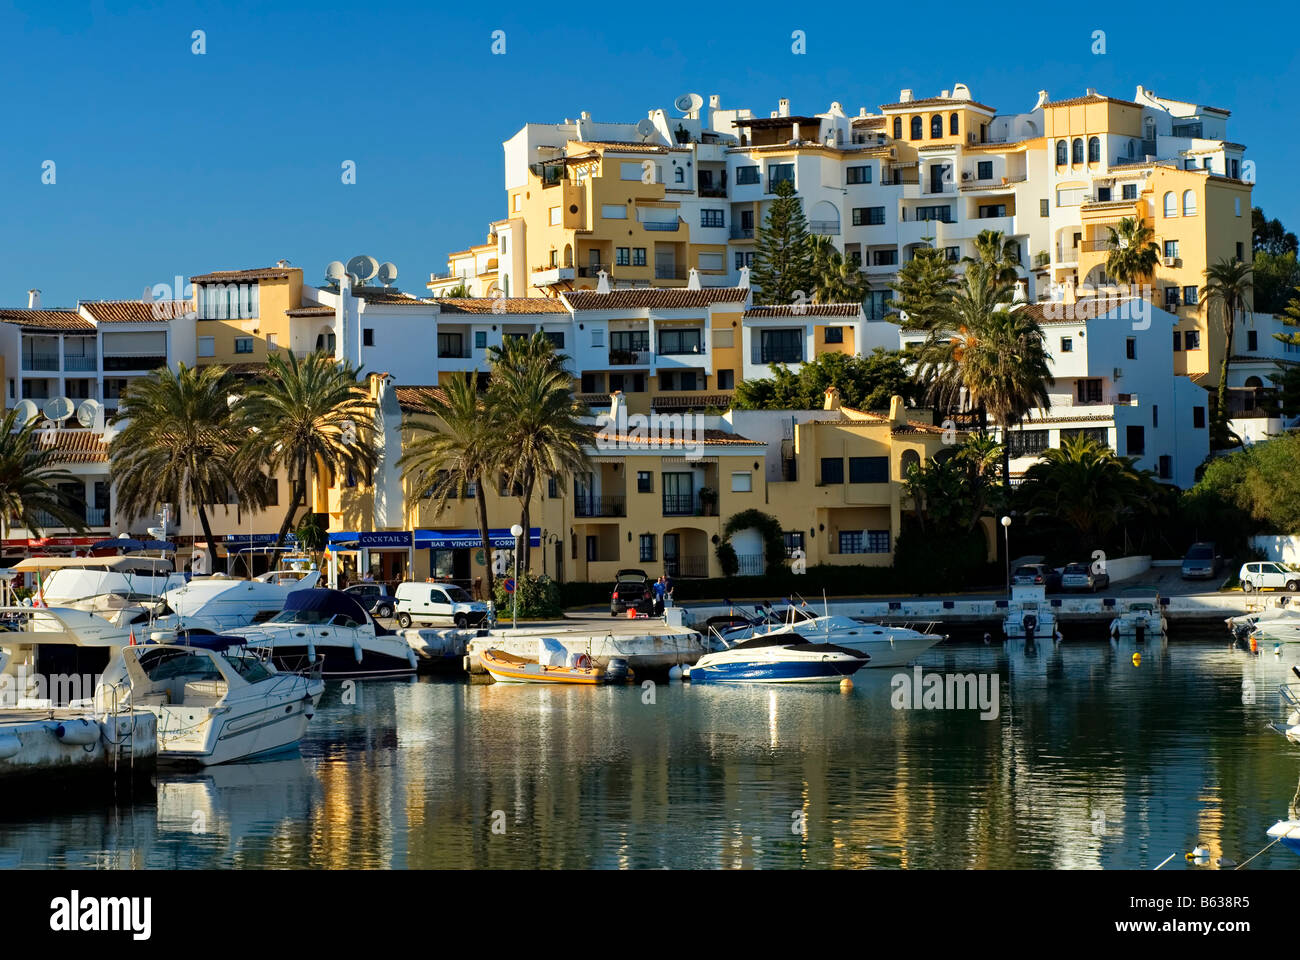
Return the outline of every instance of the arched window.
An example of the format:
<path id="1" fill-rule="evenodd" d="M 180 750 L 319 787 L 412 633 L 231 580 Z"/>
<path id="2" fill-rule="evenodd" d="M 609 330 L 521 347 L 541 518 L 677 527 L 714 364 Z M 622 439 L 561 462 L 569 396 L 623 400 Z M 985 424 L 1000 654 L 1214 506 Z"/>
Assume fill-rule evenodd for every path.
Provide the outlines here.
<path id="1" fill-rule="evenodd" d="M 1094 136 L 1089 139 L 1088 144 L 1088 161 L 1093 164 L 1101 161 L 1101 155 L 1100 142 L 1099 138 Z"/>
<path id="2" fill-rule="evenodd" d="M 1164 196 L 1163 203 L 1164 217 L 1175 217 L 1178 215 L 1177 206 L 1177 200 L 1174 192 L 1167 192 Z"/>
<path id="3" fill-rule="evenodd" d="M 949 120 L 949 133 L 954 136 L 958 135 L 960 131 L 960 126 L 959 115 L 956 113 L 951 113 Z"/>
<path id="4" fill-rule="evenodd" d="M 1083 140 L 1080 138 L 1075 138 L 1072 142 L 1071 152 L 1072 156 L 1071 160 L 1072 164 L 1082 164 L 1084 161 L 1084 153 Z"/>
<path id="5" fill-rule="evenodd" d="M 915 466 L 919 467 L 920 461 L 920 457 L 918 452 L 914 450 L 905 450 L 902 454 L 900 460 L 900 477 L 906 479 L 910 467 Z"/>
<path id="6" fill-rule="evenodd" d="M 1059 140 L 1056 149 L 1056 165 L 1064 165 L 1068 162 L 1067 145 L 1066 140 Z"/>
<path id="7" fill-rule="evenodd" d="M 674 172 L 675 178 L 675 182 L 680 183 L 685 183 L 684 179 L 685 173 L 684 168 L 679 166 L 675 168 Z"/>
<path id="8" fill-rule="evenodd" d="M 922 138 L 922 118 L 919 116 L 912 116 L 910 124 L 910 139 L 914 140 L 918 140 Z"/>
<path id="9" fill-rule="evenodd" d="M 930 126 L 930 135 L 931 139 L 938 139 L 943 137 L 943 119 L 941 115 L 936 114 L 932 116 Z"/>
<path id="10" fill-rule="evenodd" d="M 893 121 L 893 138 L 897 140 L 902 140 L 902 117 L 895 117 Z"/>
<path id="11" fill-rule="evenodd" d="M 1195 192 L 1191 190 L 1188 190 L 1183 193 L 1183 200 L 1182 207 L 1184 216 L 1195 216 L 1197 213 L 1197 204 Z"/>

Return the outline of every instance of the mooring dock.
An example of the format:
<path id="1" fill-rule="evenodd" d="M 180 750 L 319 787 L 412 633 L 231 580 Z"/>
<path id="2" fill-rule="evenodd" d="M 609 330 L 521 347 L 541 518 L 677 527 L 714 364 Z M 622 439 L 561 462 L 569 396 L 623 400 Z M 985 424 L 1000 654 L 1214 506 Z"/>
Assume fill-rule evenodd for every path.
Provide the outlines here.
<path id="1" fill-rule="evenodd" d="M 40 708 L 36 709 L 0 709 L 0 779 L 4 780 L 37 774 L 88 774 L 105 776 L 145 774 L 153 770 L 157 756 L 157 718 L 150 711 L 128 712 L 98 717 L 78 708 Z"/>

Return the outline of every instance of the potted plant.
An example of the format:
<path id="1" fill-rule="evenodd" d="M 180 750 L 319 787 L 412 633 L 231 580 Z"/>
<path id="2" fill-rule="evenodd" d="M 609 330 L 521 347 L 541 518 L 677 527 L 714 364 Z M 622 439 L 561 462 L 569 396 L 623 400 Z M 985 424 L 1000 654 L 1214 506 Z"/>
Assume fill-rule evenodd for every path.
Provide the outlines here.
<path id="1" fill-rule="evenodd" d="M 698 495 L 702 510 L 707 515 L 712 515 L 718 501 L 718 494 L 716 490 L 710 487 L 706 486 L 700 488 Z"/>

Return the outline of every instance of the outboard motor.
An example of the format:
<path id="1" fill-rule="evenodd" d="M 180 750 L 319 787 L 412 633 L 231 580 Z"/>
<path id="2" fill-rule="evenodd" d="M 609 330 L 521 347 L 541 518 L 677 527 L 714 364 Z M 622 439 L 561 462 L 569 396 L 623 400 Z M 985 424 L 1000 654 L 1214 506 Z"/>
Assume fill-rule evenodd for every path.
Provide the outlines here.
<path id="1" fill-rule="evenodd" d="M 1143 621 L 1139 620 L 1135 626 L 1135 641 L 1138 643 L 1144 643 L 1146 627 Z"/>
<path id="2" fill-rule="evenodd" d="M 604 675 L 605 682 L 610 683 L 621 683 L 627 680 L 629 673 L 629 663 L 627 659 L 615 657 L 616 658 L 610 658 L 607 664 Z"/>
<path id="3" fill-rule="evenodd" d="M 1022 622 L 1024 629 L 1026 641 L 1033 641 L 1036 628 L 1038 624 L 1036 615 L 1030 614 L 1026 614 L 1023 618 Z"/>

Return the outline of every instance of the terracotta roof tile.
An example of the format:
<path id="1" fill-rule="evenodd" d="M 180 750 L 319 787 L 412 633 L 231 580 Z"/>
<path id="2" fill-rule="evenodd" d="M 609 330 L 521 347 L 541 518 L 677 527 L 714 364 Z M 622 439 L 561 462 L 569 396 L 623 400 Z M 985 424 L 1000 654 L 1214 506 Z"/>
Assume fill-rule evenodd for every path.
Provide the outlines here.
<path id="1" fill-rule="evenodd" d="M 286 315 L 293 317 L 332 316 L 336 315 L 336 308 L 324 305 L 307 305 L 302 307 L 290 309 L 285 311 Z"/>
<path id="2" fill-rule="evenodd" d="M 951 98 L 931 97 L 881 105 L 881 109 L 903 109 L 915 107 L 944 106 L 964 106 L 995 113 L 995 108 L 972 100 L 960 100 Z"/>
<path id="3" fill-rule="evenodd" d="M 499 313 L 512 314 L 565 314 L 569 312 L 560 300 L 543 297 L 518 297 L 510 298 L 484 297 L 480 298 L 435 298 L 431 301 L 440 305 L 442 313 L 487 314 Z"/>
<path id="4" fill-rule="evenodd" d="M 25 328 L 57 331 L 94 330 L 94 324 L 84 318 L 77 310 L 53 309 L 0 308 L 0 322 L 20 325 Z"/>
<path id="5" fill-rule="evenodd" d="M 144 323 L 163 322 L 190 314 L 195 311 L 191 301 L 163 300 L 147 302 L 138 300 L 129 301 L 82 301 L 80 305 L 93 319 L 97 324 L 122 323 Z"/>
<path id="6" fill-rule="evenodd" d="M 856 317 L 863 312 L 860 305 L 849 303 L 832 304 L 782 305 L 756 306 L 747 309 L 744 313 L 745 319 L 757 319 L 781 317 Z"/>
<path id="7" fill-rule="evenodd" d="M 1044 108 L 1072 106 L 1096 103 L 1111 102 L 1130 107 L 1140 108 L 1140 104 L 1118 98 L 1105 96 L 1094 93 L 1083 96 L 1056 101 L 1050 101 L 1044 104 Z"/>
<path id="8" fill-rule="evenodd" d="M 353 287 L 352 292 L 354 296 L 367 302 L 382 303 L 386 305 L 426 305 L 432 302 L 398 290 L 380 287 L 366 287 Z"/>
<path id="9" fill-rule="evenodd" d="M 436 386 L 415 386 L 399 386 L 394 388 L 399 408 L 405 413 L 430 413 L 430 408 L 428 404 L 429 394 L 441 397 L 441 390 Z"/>
<path id="10" fill-rule="evenodd" d="M 685 444 L 695 442 L 695 435 L 691 434 L 689 439 L 682 437 L 635 436 L 605 433 L 604 437 L 610 440 L 630 444 L 643 444 L 648 447 L 672 449 Z M 765 446 L 767 442 L 750 438 L 716 429 L 705 429 L 698 441 L 704 445 L 718 446 L 722 445 Z"/>
<path id="11" fill-rule="evenodd" d="M 100 432 L 88 430 L 62 429 L 57 431 L 43 430 L 36 432 L 37 447 L 43 451 L 56 451 L 55 461 L 67 463 L 102 463 L 108 461 L 108 448 Z"/>
<path id="12" fill-rule="evenodd" d="M 731 407 L 732 399 L 730 394 L 671 396 L 661 394 L 651 399 L 652 410 L 662 410 L 712 408 L 726 409 Z"/>
<path id="13" fill-rule="evenodd" d="M 574 310 L 625 309 L 680 309 L 704 307 L 717 303 L 743 303 L 751 292 L 745 287 L 715 287 L 697 290 L 678 288 L 650 288 L 616 289 L 604 294 L 593 291 L 570 291 L 560 295 Z"/>
<path id="14" fill-rule="evenodd" d="M 201 275 L 190 277 L 190 283 L 221 283 L 267 279 L 287 279 L 296 273 L 301 274 L 301 269 L 290 267 L 286 268 L 272 267 L 241 270 L 215 271 Z"/>

